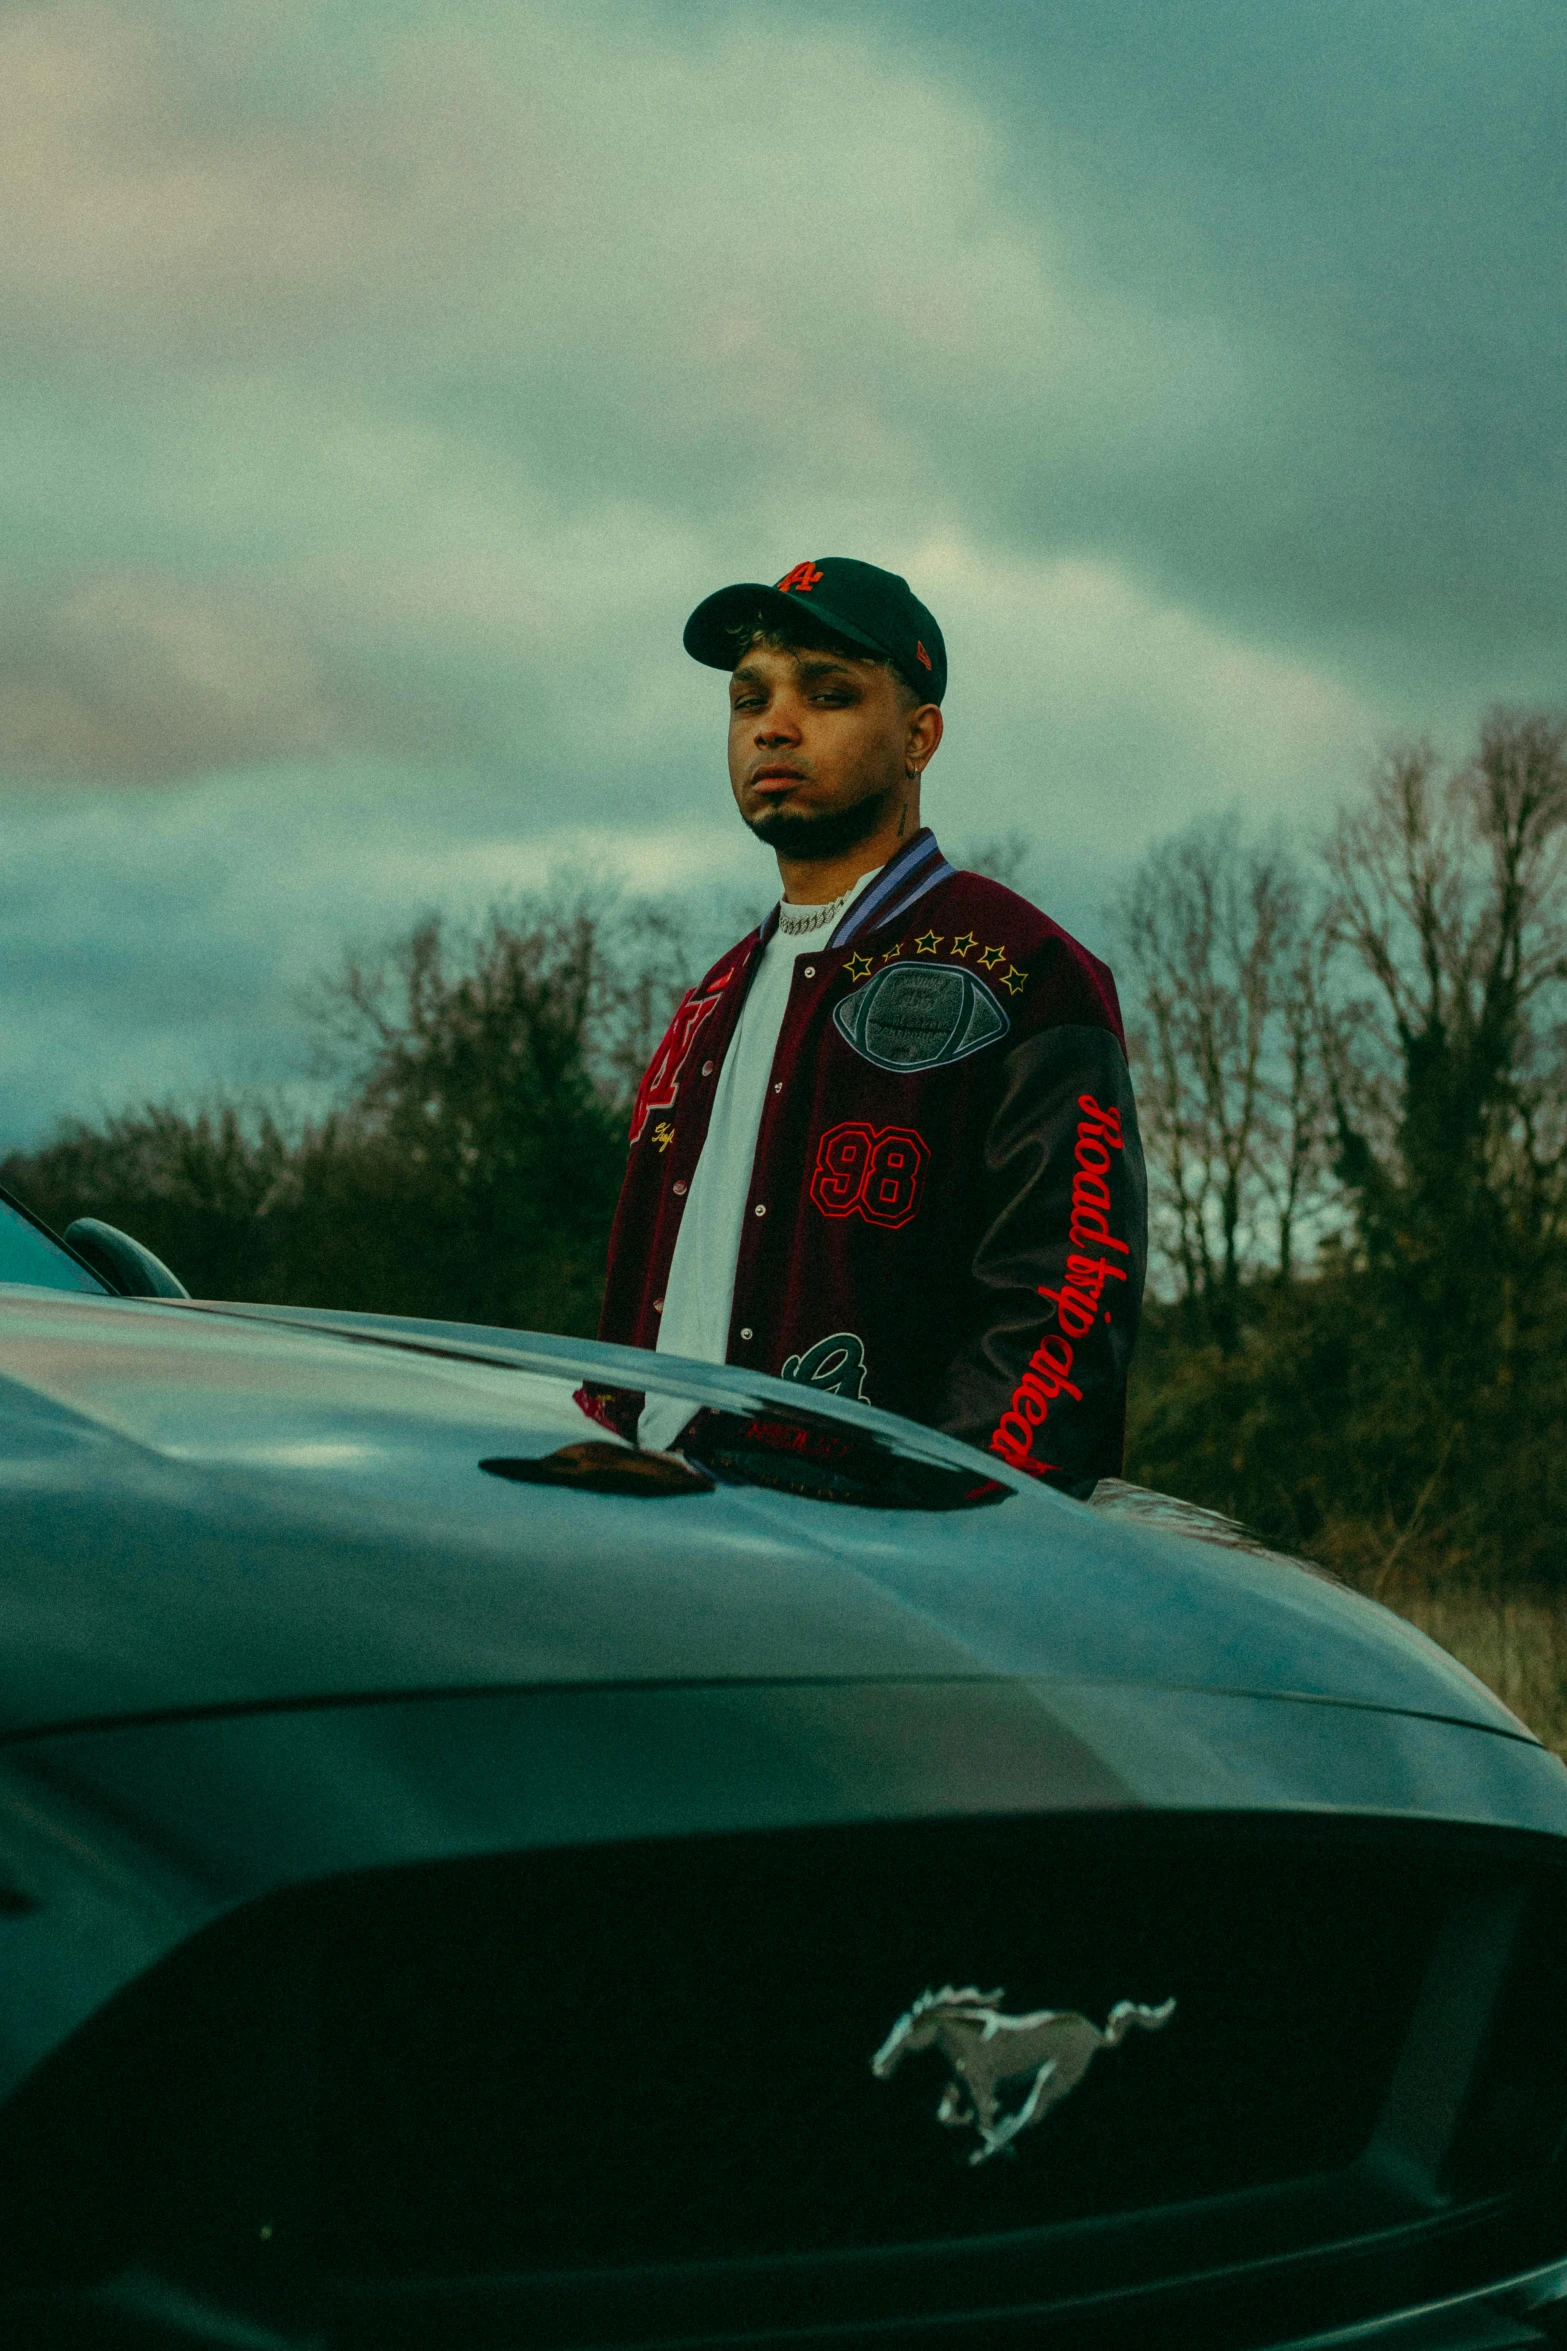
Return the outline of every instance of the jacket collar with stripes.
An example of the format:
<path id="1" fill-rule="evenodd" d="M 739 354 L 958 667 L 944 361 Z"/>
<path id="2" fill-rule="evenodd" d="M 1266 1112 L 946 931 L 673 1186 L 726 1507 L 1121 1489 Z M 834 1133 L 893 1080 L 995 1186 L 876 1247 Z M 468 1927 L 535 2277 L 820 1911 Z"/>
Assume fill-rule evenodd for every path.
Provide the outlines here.
<path id="1" fill-rule="evenodd" d="M 826 942 L 829 949 L 848 945 L 870 932 L 899 920 L 926 894 L 957 870 L 945 857 L 932 830 L 923 826 L 883 867 L 870 887 L 849 906 Z M 778 925 L 778 908 L 774 907 L 759 930 L 758 939 L 764 945 Z"/>

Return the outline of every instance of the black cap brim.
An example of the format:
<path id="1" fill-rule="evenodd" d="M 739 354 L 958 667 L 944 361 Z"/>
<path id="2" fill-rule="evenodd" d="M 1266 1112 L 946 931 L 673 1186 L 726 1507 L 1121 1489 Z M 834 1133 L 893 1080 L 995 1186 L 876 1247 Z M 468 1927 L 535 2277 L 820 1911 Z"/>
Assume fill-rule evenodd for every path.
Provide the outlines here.
<path id="1" fill-rule="evenodd" d="M 808 602 L 764 583 L 738 583 L 711 594 L 692 612 L 683 632 L 684 649 L 697 661 L 729 673 L 735 670 L 741 651 L 732 632 L 760 619 L 761 625 L 790 630 L 804 616 L 865 650 L 867 654 L 901 669 L 897 654 L 836 613 L 813 594 Z"/>

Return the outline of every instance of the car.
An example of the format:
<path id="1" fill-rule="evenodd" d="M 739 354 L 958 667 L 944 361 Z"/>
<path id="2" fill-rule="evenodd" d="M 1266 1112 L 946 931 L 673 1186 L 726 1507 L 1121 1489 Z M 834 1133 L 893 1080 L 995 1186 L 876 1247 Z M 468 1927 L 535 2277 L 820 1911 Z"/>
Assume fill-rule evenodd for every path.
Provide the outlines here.
<path id="1" fill-rule="evenodd" d="M 1559 1992 L 1567 1891 L 1567 1770 L 1468 1672 L 1393 1614 L 1203 1514 L 1117 1484 L 1083 1504 L 931 1430 L 778 1380 L 561 1338 L 382 1316 L 190 1300 L 151 1254 L 102 1225 L 56 1235 L 0 1201 L 0 1472 L 5 1670 L 0 1693 L 0 2339 L 21 2346 L 786 2346 L 1518 2344 L 1551 2340 L 1567 2301 L 1567 2005 Z M 626 1388 L 680 1395 L 692 1416 L 672 1452 L 644 1453 L 600 1426 L 601 1398 Z"/>

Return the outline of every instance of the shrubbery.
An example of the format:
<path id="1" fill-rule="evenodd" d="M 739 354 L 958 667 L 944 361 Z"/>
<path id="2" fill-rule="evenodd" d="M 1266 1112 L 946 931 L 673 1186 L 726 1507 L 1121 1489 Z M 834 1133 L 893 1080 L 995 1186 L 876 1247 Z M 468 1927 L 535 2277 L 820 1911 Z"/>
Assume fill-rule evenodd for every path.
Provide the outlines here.
<path id="1" fill-rule="evenodd" d="M 72 1123 L 40 1149 L 0 1161 L 0 1180 L 58 1229 L 87 1212 L 129 1230 L 168 1261 L 196 1296 L 331 1306 L 587 1334 L 596 1326 L 606 1238 L 624 1166 L 627 1089 L 663 1027 L 683 953 L 678 933 L 656 910 L 523 907 L 457 943 L 427 922 L 379 966 L 349 965 L 316 1007 L 344 1077 L 342 1107 L 287 1134 L 275 1119 L 224 1107 L 192 1114 L 154 1105 L 93 1127 Z"/>
<path id="2" fill-rule="evenodd" d="M 1305 1549 L 1363 1579 L 1397 1572 L 1556 1580 L 1563 1576 L 1567 1368 L 1567 728 L 1537 715 L 1493 712 L 1473 760 L 1447 773 L 1423 745 L 1390 755 L 1361 803 L 1344 812 L 1314 867 L 1212 829 L 1167 845 L 1145 862 L 1119 917 L 1165 1295 L 1153 1305 L 1136 1376 L 1129 1474 L 1242 1515 L 1284 1546 Z"/>

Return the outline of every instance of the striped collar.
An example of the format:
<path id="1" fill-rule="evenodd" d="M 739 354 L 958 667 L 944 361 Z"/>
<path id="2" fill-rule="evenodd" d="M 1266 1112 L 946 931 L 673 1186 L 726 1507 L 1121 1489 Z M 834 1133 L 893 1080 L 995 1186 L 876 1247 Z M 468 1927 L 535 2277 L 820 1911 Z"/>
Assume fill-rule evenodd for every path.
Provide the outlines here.
<path id="1" fill-rule="evenodd" d="M 850 944 L 868 932 L 900 919 L 921 897 L 955 872 L 929 828 L 921 828 L 885 865 L 870 888 L 852 902 L 826 943 L 830 949 Z"/>

